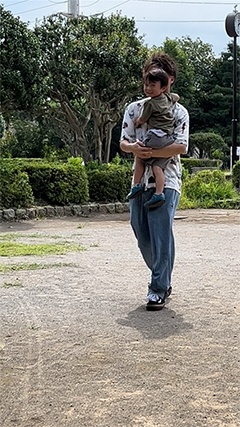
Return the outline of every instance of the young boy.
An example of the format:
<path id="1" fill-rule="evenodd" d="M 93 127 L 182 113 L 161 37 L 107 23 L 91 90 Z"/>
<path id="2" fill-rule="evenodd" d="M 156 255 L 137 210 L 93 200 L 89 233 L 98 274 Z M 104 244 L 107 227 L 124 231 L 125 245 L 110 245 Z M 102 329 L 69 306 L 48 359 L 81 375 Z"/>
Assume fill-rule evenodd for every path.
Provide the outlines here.
<path id="1" fill-rule="evenodd" d="M 172 108 L 173 104 L 179 100 L 178 94 L 171 94 L 166 92 L 168 84 L 168 76 L 164 70 L 158 68 L 149 70 L 144 76 L 144 94 L 151 99 L 145 101 L 141 115 L 135 122 L 136 128 L 147 122 L 149 129 L 143 142 L 145 146 L 155 149 L 166 147 L 170 145 L 174 142 L 173 133 L 173 123 Z M 127 197 L 128 200 L 139 196 L 144 190 L 141 180 L 144 172 L 145 164 L 151 165 L 155 179 L 156 185 L 156 191 L 153 195 L 150 200 L 143 205 L 149 208 L 161 207 L 165 202 L 165 196 L 163 192 L 165 179 L 164 174 L 164 170 L 171 158 L 152 158 L 145 160 L 135 157 L 135 166 L 133 180 L 133 185 L 130 192 Z"/>

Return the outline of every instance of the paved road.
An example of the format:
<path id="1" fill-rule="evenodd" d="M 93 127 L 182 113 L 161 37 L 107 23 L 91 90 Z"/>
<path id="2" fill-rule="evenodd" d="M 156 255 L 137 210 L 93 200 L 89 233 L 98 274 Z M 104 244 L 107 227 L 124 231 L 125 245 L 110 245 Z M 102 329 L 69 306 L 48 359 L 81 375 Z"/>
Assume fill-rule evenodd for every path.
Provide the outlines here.
<path id="1" fill-rule="evenodd" d="M 25 427 L 83 427 L 236 427 L 240 425 L 239 412 L 239 284 L 240 262 L 239 250 L 240 224 L 240 211 L 210 210 L 178 211 L 174 225 L 176 240 L 176 260 L 172 283 L 173 293 L 166 307 L 160 312 L 146 312 L 145 298 L 149 273 L 142 260 L 129 224 L 128 213 L 88 218 L 69 218 L 1 224 L 1 233 L 21 233 L 21 241 L 31 242 L 48 241 L 68 241 L 80 243 L 88 250 L 59 256 L 0 258 L 0 264 L 18 264 L 35 262 L 52 265 L 49 269 L 15 272 L 0 274 L 0 311 L 1 407 L 0 418 L 2 427 L 18 426 Z M 53 267 L 60 262 L 75 265 L 70 267 Z M 4 283 L 17 283 L 23 286 L 4 287 Z M 43 239 L 34 237 L 37 232 Z"/>

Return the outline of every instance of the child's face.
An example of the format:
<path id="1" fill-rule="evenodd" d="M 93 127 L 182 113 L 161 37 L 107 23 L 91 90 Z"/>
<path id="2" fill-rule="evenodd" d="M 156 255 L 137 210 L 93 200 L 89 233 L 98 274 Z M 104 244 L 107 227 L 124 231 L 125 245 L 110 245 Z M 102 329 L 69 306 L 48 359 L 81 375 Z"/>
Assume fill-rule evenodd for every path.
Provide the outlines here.
<path id="1" fill-rule="evenodd" d="M 144 86 L 144 92 L 147 97 L 153 97 L 160 96 L 163 92 L 160 81 L 153 82 L 147 81 L 145 81 Z"/>

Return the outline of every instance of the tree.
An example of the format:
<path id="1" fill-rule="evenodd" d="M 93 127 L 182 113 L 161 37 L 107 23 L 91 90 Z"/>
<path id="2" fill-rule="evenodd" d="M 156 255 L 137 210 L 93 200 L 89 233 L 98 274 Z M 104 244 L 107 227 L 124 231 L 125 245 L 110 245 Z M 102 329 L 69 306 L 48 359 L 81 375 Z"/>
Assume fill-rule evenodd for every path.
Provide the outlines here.
<path id="1" fill-rule="evenodd" d="M 208 80 L 210 74 L 216 58 L 213 52 L 211 45 L 202 41 L 199 37 L 195 40 L 193 40 L 188 36 L 186 36 L 181 38 L 177 38 L 178 47 L 187 54 L 188 60 L 188 64 L 190 64 L 194 71 L 194 79 L 193 84 L 196 91 L 201 90 L 204 82 Z"/>
<path id="2" fill-rule="evenodd" d="M 199 157 L 202 158 L 206 157 L 210 159 L 215 157 L 216 153 L 219 154 L 218 158 L 223 158 L 228 151 L 228 147 L 225 143 L 223 138 L 219 135 L 211 132 L 201 132 L 195 133 L 190 135 L 189 142 L 189 150 L 191 155 L 197 147 L 199 153 Z"/>
<path id="3" fill-rule="evenodd" d="M 233 44 L 229 43 L 226 52 L 222 52 L 221 57 L 215 60 L 214 62 L 208 79 L 206 79 L 202 88 L 202 97 L 200 101 L 200 104 L 202 112 L 199 116 L 198 123 L 198 128 L 207 131 L 213 131 L 219 133 L 230 146 L 231 140 L 232 106 L 233 98 L 233 89 L 232 85 L 233 77 Z M 237 46 L 237 74 L 240 75 L 240 48 Z M 239 121 L 240 80 L 238 77 L 237 95 L 238 115 L 238 119 Z"/>
<path id="4" fill-rule="evenodd" d="M 180 48 L 177 40 L 173 40 L 166 38 L 162 47 L 158 48 L 154 47 L 153 46 L 152 51 L 157 50 L 161 50 L 167 54 L 174 59 L 176 63 L 178 68 L 178 72 L 176 81 L 174 85 L 173 91 L 178 93 L 180 97 L 180 102 L 188 109 L 192 103 L 192 99 L 195 90 L 194 85 L 194 68 L 189 62 L 187 53 Z"/>
<path id="5" fill-rule="evenodd" d="M 40 49 L 38 41 L 32 30 L 27 29 L 27 25 L 23 23 L 0 5 L 0 14 L 1 18 L 0 35 L 1 60 L 0 63 L 1 85 L 1 111 L 5 117 L 9 113 L 15 109 L 26 110 L 30 111 L 39 104 L 41 92 L 41 80 L 39 63 L 40 57 Z"/>
<path id="6" fill-rule="evenodd" d="M 90 152 L 86 142 L 86 128 L 92 115 L 94 122 L 95 156 L 101 163 L 104 154 L 104 161 L 108 163 L 112 131 L 119 119 L 121 110 L 129 98 L 140 91 L 141 83 L 141 74 L 143 62 L 148 50 L 143 46 L 141 38 L 137 36 L 134 20 L 118 15 L 112 15 L 107 18 L 103 17 L 79 18 L 67 19 L 59 15 L 45 20 L 41 26 L 35 28 L 35 33 L 39 39 L 43 55 L 43 69 L 47 91 L 52 103 L 51 111 L 59 125 L 69 129 L 72 134 L 72 140 L 73 155 L 82 155 L 85 161 L 90 160 Z"/>

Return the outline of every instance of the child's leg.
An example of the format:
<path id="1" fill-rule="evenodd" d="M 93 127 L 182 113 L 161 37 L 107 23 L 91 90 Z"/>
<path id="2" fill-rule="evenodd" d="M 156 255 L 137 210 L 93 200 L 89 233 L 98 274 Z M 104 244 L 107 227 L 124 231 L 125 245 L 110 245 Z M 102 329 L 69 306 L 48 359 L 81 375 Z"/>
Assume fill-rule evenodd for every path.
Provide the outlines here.
<path id="1" fill-rule="evenodd" d="M 131 188 L 130 192 L 127 196 L 127 200 L 138 197 L 139 196 L 143 193 L 144 189 L 143 185 L 140 182 L 144 172 L 144 164 L 141 160 L 141 159 L 136 158 L 135 163 L 134 173 L 133 178 L 133 184 Z"/>
<path id="2" fill-rule="evenodd" d="M 142 177 L 144 172 L 144 165 L 141 159 L 137 158 L 135 160 L 135 165 L 133 179 L 133 185 L 140 183 Z"/>
<path id="3" fill-rule="evenodd" d="M 155 178 L 156 184 L 156 190 L 155 194 L 162 194 L 164 189 L 165 178 L 163 170 L 159 166 L 153 165 L 152 170 L 153 168 L 153 173 Z"/>

